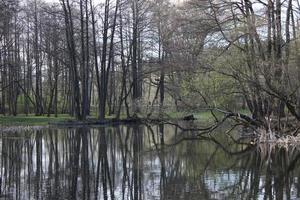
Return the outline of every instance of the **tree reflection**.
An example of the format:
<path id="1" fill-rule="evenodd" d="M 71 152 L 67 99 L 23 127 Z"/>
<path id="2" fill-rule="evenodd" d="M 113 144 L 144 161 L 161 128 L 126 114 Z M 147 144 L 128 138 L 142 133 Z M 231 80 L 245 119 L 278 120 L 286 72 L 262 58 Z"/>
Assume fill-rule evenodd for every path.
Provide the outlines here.
<path id="1" fill-rule="evenodd" d="M 141 125 L 89 128 L 83 127 L 72 129 L 56 129 L 52 128 L 33 131 L 19 132 L 1 134 L 0 198 L 17 199 L 122 199 L 140 200 L 145 199 L 282 199 L 294 199 L 300 197 L 300 186 L 299 181 L 300 173 L 298 161 L 300 157 L 299 149 L 288 149 L 269 146 L 265 144 L 258 147 L 248 146 L 234 141 L 221 134 L 215 138 L 211 137 L 199 136 L 192 132 L 181 132 L 175 127 L 168 125 L 160 124 L 158 125 Z"/>

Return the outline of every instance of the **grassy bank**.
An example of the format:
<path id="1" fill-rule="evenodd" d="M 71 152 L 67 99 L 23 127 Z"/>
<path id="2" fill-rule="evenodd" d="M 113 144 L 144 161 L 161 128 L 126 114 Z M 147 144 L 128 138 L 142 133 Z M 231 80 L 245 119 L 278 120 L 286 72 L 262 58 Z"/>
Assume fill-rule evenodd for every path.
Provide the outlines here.
<path id="1" fill-rule="evenodd" d="M 47 125 L 50 123 L 64 122 L 69 120 L 73 120 L 75 119 L 67 114 L 61 114 L 56 117 L 55 118 L 53 114 L 51 117 L 43 116 L 36 116 L 33 114 L 31 114 L 27 116 L 23 114 L 20 114 L 16 116 L 6 116 L 0 115 L 0 126 L 40 126 Z M 214 118 L 209 111 L 204 111 L 200 112 L 173 112 L 167 113 L 168 118 L 173 119 L 181 119 L 185 116 L 193 114 L 197 121 L 202 122 L 210 122 L 214 121 Z M 218 118 L 223 116 L 223 114 L 216 112 L 215 113 L 215 114 Z M 239 113 L 248 114 L 248 112 L 242 109 Z M 107 116 L 107 120 L 114 118 L 114 116 Z M 96 117 L 92 115 L 91 119 L 96 119 Z M 125 115 L 120 119 L 126 119 Z"/>
<path id="2" fill-rule="evenodd" d="M 42 116 L 28 115 L 28 116 L 21 114 L 20 115 L 14 116 L 6 116 L 0 115 L 0 125 L 3 126 L 37 126 L 48 125 L 48 123 L 58 122 L 62 122 L 68 120 L 73 119 L 75 118 L 68 116 L 70 115 L 64 114 L 58 115 L 58 117 L 50 116 L 52 117 Z"/>

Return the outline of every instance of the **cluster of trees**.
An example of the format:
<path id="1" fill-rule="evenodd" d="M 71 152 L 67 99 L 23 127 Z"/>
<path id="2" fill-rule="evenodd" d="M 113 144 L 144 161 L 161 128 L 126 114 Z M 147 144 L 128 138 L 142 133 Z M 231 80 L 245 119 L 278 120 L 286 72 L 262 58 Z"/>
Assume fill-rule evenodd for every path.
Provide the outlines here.
<path id="1" fill-rule="evenodd" d="M 106 0 L 102 3 L 91 0 L 61 0 L 57 3 L 47 3 L 40 0 L 20 1 L 8 1 L 0 0 L 0 7 L 0 110 L 2 114 L 34 113 L 38 115 L 48 114 L 69 113 L 79 119 L 84 119 L 95 111 L 101 120 L 108 114 L 134 116 L 141 113 L 151 115 L 157 107 L 158 113 L 162 113 L 167 103 L 178 109 L 201 107 L 235 109 L 245 107 L 250 110 L 254 118 L 263 120 L 269 116 L 283 117 L 288 113 L 300 120 L 300 84 L 298 24 L 300 6 L 297 2 L 276 0 L 272 1 L 250 0 L 225 1 L 211 0 L 191 0 L 178 3 L 159 0 Z"/>
<path id="2" fill-rule="evenodd" d="M 262 120 L 269 116 L 284 117 L 288 113 L 292 115 L 299 120 L 300 108 L 299 97 L 299 66 L 298 29 L 299 31 L 298 20 L 299 2 L 285 1 L 276 0 L 274 1 L 254 1 L 226 2 L 220 3 L 216 1 L 210 3 L 210 7 L 222 39 L 227 45 L 220 51 L 226 51 L 224 55 L 218 57 L 226 67 L 222 69 L 220 66 L 214 67 L 215 71 L 231 78 L 238 87 L 234 92 L 241 94 L 248 108 L 251 112 L 254 118 Z"/>
<path id="3" fill-rule="evenodd" d="M 197 59 L 197 73 L 195 73 L 185 79 L 185 88 L 189 97 L 196 95 L 206 103 L 211 108 L 221 107 L 229 110 L 247 108 L 251 113 L 253 119 L 263 122 L 265 125 L 270 123 L 270 117 L 280 124 L 282 117 L 291 116 L 300 121 L 300 100 L 299 38 L 299 13 L 300 7 L 299 1 L 292 1 L 270 0 L 266 1 L 256 0 L 224 1 L 210 0 L 208 1 L 191 1 L 186 5 L 196 9 L 206 8 L 201 13 L 207 21 L 211 21 L 211 27 L 205 41 L 204 47 Z"/>
<path id="4" fill-rule="evenodd" d="M 148 81 L 151 87 L 147 87 L 144 81 L 145 77 L 154 77 L 150 75 L 161 71 L 159 67 L 151 71 L 155 67 L 147 67 L 151 63 L 157 66 L 165 53 L 162 43 L 162 27 L 158 14 L 162 15 L 161 9 L 171 9 L 171 4 L 160 1 L 141 1 L 107 0 L 102 4 L 96 4 L 91 0 L 61 0 L 57 3 L 47 3 L 39 0 L 21 1 L 0 1 L 0 42 L 1 90 L 0 113 L 15 115 L 19 113 L 42 115 L 47 114 L 69 113 L 79 119 L 84 119 L 95 110 L 102 120 L 106 114 L 114 114 L 118 117 L 125 111 L 129 117 L 141 112 L 140 108 L 142 95 L 146 88 L 152 89 L 153 85 L 163 85 L 163 81 Z M 163 102 L 164 90 L 160 92 L 162 102 Z"/>

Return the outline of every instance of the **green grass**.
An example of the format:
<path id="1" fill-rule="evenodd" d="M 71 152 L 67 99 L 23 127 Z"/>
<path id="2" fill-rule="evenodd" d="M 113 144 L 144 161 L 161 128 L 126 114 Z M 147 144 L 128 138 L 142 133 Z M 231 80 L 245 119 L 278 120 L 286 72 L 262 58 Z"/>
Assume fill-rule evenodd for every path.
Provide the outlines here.
<path id="1" fill-rule="evenodd" d="M 27 116 L 23 114 L 20 114 L 16 116 L 6 116 L 0 115 L 0 125 L 5 126 L 37 126 L 48 125 L 49 122 L 57 122 L 73 119 L 75 119 L 69 116 L 70 115 L 64 114 L 58 115 L 57 119 L 54 115 L 50 117 L 45 116 L 41 116 L 29 115 Z"/>

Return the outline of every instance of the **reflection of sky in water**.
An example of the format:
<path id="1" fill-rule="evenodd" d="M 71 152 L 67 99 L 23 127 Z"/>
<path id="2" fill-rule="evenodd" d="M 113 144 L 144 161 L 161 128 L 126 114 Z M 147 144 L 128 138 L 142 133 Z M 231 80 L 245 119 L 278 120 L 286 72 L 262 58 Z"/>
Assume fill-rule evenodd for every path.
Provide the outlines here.
<path id="1" fill-rule="evenodd" d="M 267 194 L 284 199 L 299 199 L 299 188 L 298 177 L 300 173 L 297 163 L 288 176 L 283 175 L 289 165 L 298 156 L 296 152 L 289 157 L 274 154 L 271 163 L 271 174 L 270 191 L 266 191 L 267 177 L 266 162 L 260 160 L 260 155 L 255 151 L 236 156 L 226 153 L 213 142 L 207 139 L 183 142 L 175 145 L 169 145 L 179 140 L 182 133 L 177 133 L 171 126 L 165 126 L 165 139 L 164 154 L 160 149 L 160 136 L 158 127 L 154 127 L 152 132 L 145 128 L 139 129 L 135 138 L 131 127 L 130 132 L 126 132 L 126 127 L 121 127 L 119 135 L 114 128 L 106 133 L 107 155 L 107 162 L 111 179 L 114 183 L 113 191 L 116 199 L 133 199 L 135 191 L 138 198 L 147 200 L 170 199 L 174 200 L 187 199 L 264 199 Z M 53 133 L 46 129 L 38 134 L 34 133 L 24 138 L 22 134 L 10 139 L 0 139 L 1 171 L 2 183 L 1 190 L 2 194 L 8 194 L 15 199 L 69 199 L 74 172 L 74 165 L 70 161 L 74 156 L 78 155 L 77 162 L 78 166 L 76 195 L 78 199 L 83 199 L 84 186 L 89 186 L 90 193 L 85 195 L 93 199 L 95 192 L 97 165 L 99 153 L 104 152 L 99 130 L 95 128 L 91 131 L 86 130 L 80 133 L 80 150 L 78 154 L 74 150 L 76 130 L 60 130 Z M 232 144 L 228 138 L 221 135 L 216 138 L 231 152 L 240 151 L 245 147 Z M 104 199 L 103 193 L 102 170 L 99 171 L 99 199 Z M 84 156 L 82 145 L 84 136 L 86 136 L 88 154 L 86 159 L 83 163 Z M 107 176 L 106 185 L 108 200 L 111 196 Z M 55 152 L 57 152 L 59 169 L 55 170 Z M 126 171 L 128 176 L 124 180 L 124 162 L 126 162 Z M 85 166 L 88 166 L 88 174 L 83 177 Z M 136 175 L 137 188 L 134 187 L 134 179 Z M 40 177 L 36 176 L 40 165 Z M 56 136 L 57 143 L 53 142 Z M 188 137 L 188 132 L 183 134 Z M 37 149 L 38 143 L 41 149 Z M 38 164 L 38 158 L 42 160 Z"/>
<path id="2" fill-rule="evenodd" d="M 245 188 L 245 184 L 246 186 L 246 191 L 250 191 L 251 184 L 246 184 L 244 180 L 243 182 L 239 182 L 241 178 L 243 171 L 235 171 L 231 170 L 225 171 L 220 171 L 207 171 L 204 176 L 205 178 L 205 182 L 209 190 L 211 191 L 210 198 L 215 199 L 222 199 L 227 198 L 234 195 L 236 199 L 237 198 L 243 199 L 242 197 L 243 195 L 239 192 L 238 188 Z M 299 199 L 299 195 L 297 198 L 297 191 L 296 184 L 298 184 L 298 178 L 294 176 L 290 190 L 290 197 L 288 198 L 284 190 L 283 199 L 285 199 Z M 265 195 L 265 190 L 266 178 L 263 174 L 259 179 L 259 189 L 258 187 L 259 192 L 256 199 L 263 200 Z M 271 185 L 274 185 L 274 180 L 272 180 Z M 253 177 L 252 178 L 250 174 L 249 179 L 250 181 Z M 272 195 L 274 199 L 276 195 Z"/>

